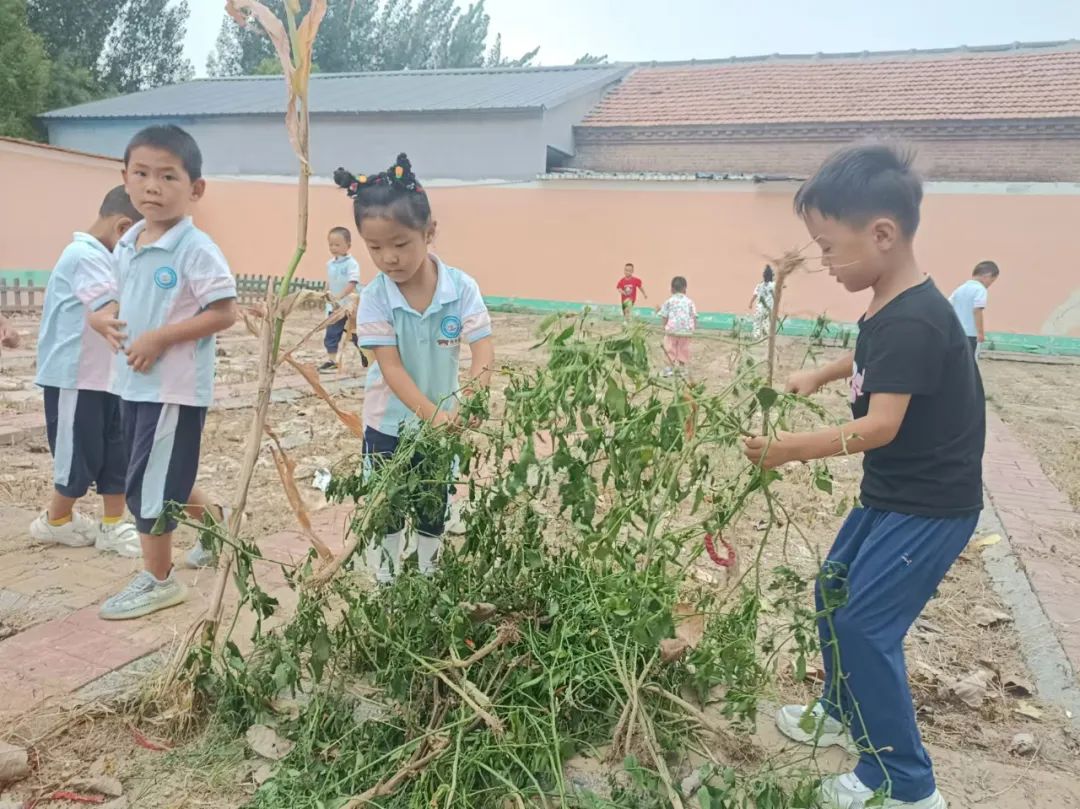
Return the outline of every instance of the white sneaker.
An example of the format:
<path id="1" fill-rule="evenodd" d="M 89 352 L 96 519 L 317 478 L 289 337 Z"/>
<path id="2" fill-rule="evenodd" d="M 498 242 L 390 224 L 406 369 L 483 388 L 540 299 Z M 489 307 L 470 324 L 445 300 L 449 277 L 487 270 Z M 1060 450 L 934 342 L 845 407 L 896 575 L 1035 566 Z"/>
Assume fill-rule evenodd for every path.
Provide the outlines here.
<path id="1" fill-rule="evenodd" d="M 193 569 L 216 568 L 218 563 L 218 554 L 212 550 L 204 547 L 200 536 L 196 541 L 195 545 L 185 554 L 183 564 L 186 568 Z M 227 529 L 231 518 L 232 508 L 219 505 L 222 515 L 220 526 Z"/>
<path id="2" fill-rule="evenodd" d="M 843 748 L 853 755 L 859 755 L 859 749 L 844 726 L 837 720 L 826 713 L 820 703 L 815 703 L 812 707 L 797 705 L 791 705 L 780 708 L 776 715 L 776 724 L 781 733 L 788 738 L 801 744 L 822 748 L 835 746 Z"/>
<path id="3" fill-rule="evenodd" d="M 99 551 L 115 553 L 122 557 L 129 558 L 139 558 L 142 554 L 141 544 L 139 534 L 134 524 L 127 522 L 122 522 L 110 525 L 102 523 L 98 524 L 97 537 L 94 545 Z"/>
<path id="4" fill-rule="evenodd" d="M 41 543 L 62 545 L 70 547 L 85 547 L 95 544 L 98 528 L 95 521 L 78 512 L 73 512 L 71 521 L 61 526 L 54 526 L 50 524 L 47 510 L 34 519 L 30 527 L 30 533 L 32 538 Z"/>
<path id="5" fill-rule="evenodd" d="M 865 786 L 854 773 L 824 778 L 819 791 L 819 798 L 822 809 L 863 809 L 874 796 L 874 791 Z M 947 803 L 939 791 L 935 790 L 931 796 L 915 802 L 907 802 L 888 798 L 882 803 L 873 805 L 888 809 L 948 809 Z"/>
<path id="6" fill-rule="evenodd" d="M 450 502 L 448 517 L 445 528 L 446 532 L 452 535 L 460 536 L 466 534 L 466 526 L 462 514 L 463 501 L 458 500 Z"/>
<path id="7" fill-rule="evenodd" d="M 217 566 L 218 558 L 216 554 L 203 546 L 201 540 L 197 540 L 194 546 L 185 554 L 183 563 L 186 568 L 193 569 L 211 568 Z"/>
<path id="8" fill-rule="evenodd" d="M 172 570 L 164 581 L 157 580 L 153 575 L 144 570 L 139 573 L 124 590 L 106 600 L 100 609 L 99 616 L 105 620 L 124 620 L 137 618 L 183 603 L 187 597 L 187 588 L 176 579 Z"/>

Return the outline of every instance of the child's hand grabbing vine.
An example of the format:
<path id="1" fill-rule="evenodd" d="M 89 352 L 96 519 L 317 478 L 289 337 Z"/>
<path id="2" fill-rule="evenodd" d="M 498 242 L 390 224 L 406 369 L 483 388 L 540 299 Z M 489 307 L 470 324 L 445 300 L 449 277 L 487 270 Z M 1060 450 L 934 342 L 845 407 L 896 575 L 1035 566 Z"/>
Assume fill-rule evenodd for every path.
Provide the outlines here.
<path id="1" fill-rule="evenodd" d="M 779 432 L 772 436 L 757 436 L 749 437 L 744 440 L 744 454 L 750 462 L 756 466 L 760 465 L 763 469 L 772 469 L 798 459 L 791 452 L 792 442 L 790 441 L 791 433 Z"/>
<path id="2" fill-rule="evenodd" d="M 821 382 L 818 373 L 814 370 L 803 370 L 792 373 L 786 382 L 785 391 L 796 395 L 809 396 L 817 392 L 821 387 Z"/>
<path id="3" fill-rule="evenodd" d="M 439 410 L 431 419 L 431 423 L 435 426 L 441 426 L 456 427 L 458 424 L 458 416 L 454 413 L 443 410 Z"/>

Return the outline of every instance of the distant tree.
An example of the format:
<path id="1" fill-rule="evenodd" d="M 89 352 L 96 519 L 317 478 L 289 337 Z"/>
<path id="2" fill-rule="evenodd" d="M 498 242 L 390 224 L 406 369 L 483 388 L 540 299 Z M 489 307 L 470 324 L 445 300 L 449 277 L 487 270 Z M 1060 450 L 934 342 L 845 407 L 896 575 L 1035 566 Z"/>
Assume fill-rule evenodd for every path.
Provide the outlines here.
<path id="1" fill-rule="evenodd" d="M 32 31 L 27 22 L 27 10 L 25 0 L 0 0 L 0 94 L 3 98 L 0 108 L 0 135 L 25 138 L 35 138 L 37 134 L 34 124 L 34 116 L 42 111 L 49 90 L 50 66 L 45 46 L 40 37 Z"/>
<path id="2" fill-rule="evenodd" d="M 110 33 L 122 9 L 129 0 L 27 0 L 27 18 L 30 26 L 42 39 L 49 58 L 54 61 L 65 59 L 70 66 L 94 70 L 105 52 Z"/>
<path id="3" fill-rule="evenodd" d="M 502 52 L 502 47 L 501 34 L 498 34 L 494 44 L 488 54 L 486 61 L 486 65 L 492 67 L 523 67 L 531 65 L 540 50 L 539 46 L 515 59 L 503 57 Z"/>
<path id="4" fill-rule="evenodd" d="M 444 66 L 454 68 L 479 66 L 484 64 L 490 16 L 485 12 L 483 0 L 471 4 L 466 11 L 458 16 L 454 23 L 447 46 L 447 51 Z"/>
<path id="5" fill-rule="evenodd" d="M 95 100 L 109 94 L 108 89 L 104 87 L 91 68 L 73 63 L 67 56 L 61 56 L 51 63 L 49 88 L 45 104 L 45 110 L 65 108 Z"/>
<path id="6" fill-rule="evenodd" d="M 314 46 L 314 59 L 323 72 L 356 72 L 363 71 L 476 67 L 492 64 L 507 66 L 528 64 L 536 55 L 536 50 L 517 59 L 503 59 L 499 40 L 491 53 L 487 52 L 490 17 L 485 11 L 484 0 L 476 0 L 463 11 L 450 0 L 328 0 L 327 13 Z M 275 58 L 270 42 L 255 26 L 242 27 L 227 18 L 223 23 L 214 52 L 207 61 L 207 70 L 212 76 L 257 75 L 265 60 Z M 265 0 L 269 8 L 283 17 L 282 0 Z"/>
<path id="7" fill-rule="evenodd" d="M 191 63 L 182 53 L 189 11 L 188 0 L 128 0 L 111 31 L 105 54 L 103 79 L 106 84 L 122 93 L 134 92 L 189 79 L 195 74 Z"/>
<path id="8" fill-rule="evenodd" d="M 214 52 L 209 56 L 207 63 L 207 73 L 212 76 L 256 75 L 264 60 L 277 58 L 271 42 L 261 31 L 260 27 L 253 23 L 246 27 L 238 25 L 232 18 L 226 16 L 222 21 Z M 266 0 L 266 5 L 283 16 L 281 3 L 274 0 Z"/>
<path id="9" fill-rule="evenodd" d="M 377 57 L 379 49 L 379 33 L 376 26 L 379 12 L 379 0 L 329 0 L 325 17 L 314 45 L 313 59 L 323 71 L 336 73 L 365 71 L 377 69 Z"/>
<path id="10" fill-rule="evenodd" d="M 594 55 L 588 52 L 574 61 L 574 65 L 587 65 L 606 64 L 608 60 L 607 54 L 601 55 Z"/>

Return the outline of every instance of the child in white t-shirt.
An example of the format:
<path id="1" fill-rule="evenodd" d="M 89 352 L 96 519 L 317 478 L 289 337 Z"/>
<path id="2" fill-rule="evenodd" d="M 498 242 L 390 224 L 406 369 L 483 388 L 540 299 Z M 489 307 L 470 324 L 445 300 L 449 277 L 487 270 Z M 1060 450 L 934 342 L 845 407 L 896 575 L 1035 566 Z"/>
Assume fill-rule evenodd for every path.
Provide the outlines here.
<path id="1" fill-rule="evenodd" d="M 664 349 L 670 365 L 664 371 L 665 376 L 683 372 L 690 361 L 690 342 L 697 325 L 697 312 L 694 302 L 686 295 L 687 281 L 683 276 L 675 276 L 671 283 L 672 296 L 664 303 L 658 313 L 663 322 L 665 331 Z"/>

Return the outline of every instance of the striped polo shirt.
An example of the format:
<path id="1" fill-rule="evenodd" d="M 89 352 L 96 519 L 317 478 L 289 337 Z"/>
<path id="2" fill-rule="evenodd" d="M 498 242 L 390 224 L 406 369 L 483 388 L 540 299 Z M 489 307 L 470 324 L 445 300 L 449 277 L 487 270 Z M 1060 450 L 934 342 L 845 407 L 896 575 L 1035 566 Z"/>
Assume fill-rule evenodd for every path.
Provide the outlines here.
<path id="1" fill-rule="evenodd" d="M 119 309 L 119 319 L 125 322 L 129 345 L 145 332 L 190 319 L 217 301 L 236 297 L 235 281 L 224 256 L 208 235 L 196 228 L 190 218 L 185 218 L 152 244 L 137 247 L 136 242 L 146 223 L 141 222 L 132 227 L 118 243 L 116 251 Z M 135 372 L 128 365 L 126 356 L 118 353 L 113 391 L 129 402 L 152 402 L 207 407 L 212 403 L 217 339 L 212 335 L 201 339 L 175 344 L 167 349 L 148 372 Z"/>
<path id="2" fill-rule="evenodd" d="M 108 342 L 88 325 L 86 314 L 110 301 L 115 282 L 113 257 L 101 242 L 89 234 L 76 232 L 71 243 L 63 251 L 49 278 L 38 339 L 36 384 L 55 388 L 106 391 L 110 389 L 113 366 L 113 354 Z"/>
<path id="3" fill-rule="evenodd" d="M 491 320 L 475 280 L 461 270 L 448 266 L 435 256 L 438 280 L 431 304 L 421 314 L 410 306 L 396 284 L 382 272 L 364 289 L 357 320 L 357 333 L 361 347 L 396 346 L 406 371 L 423 394 L 443 410 L 449 411 L 455 408 L 454 396 L 459 390 L 459 362 L 461 341 L 469 344 L 492 335 Z M 365 426 L 391 436 L 399 435 L 401 424 L 414 425 L 419 420 L 389 388 L 377 363 L 367 372 L 363 416 Z"/>

